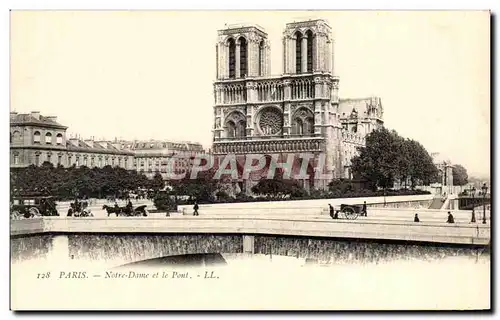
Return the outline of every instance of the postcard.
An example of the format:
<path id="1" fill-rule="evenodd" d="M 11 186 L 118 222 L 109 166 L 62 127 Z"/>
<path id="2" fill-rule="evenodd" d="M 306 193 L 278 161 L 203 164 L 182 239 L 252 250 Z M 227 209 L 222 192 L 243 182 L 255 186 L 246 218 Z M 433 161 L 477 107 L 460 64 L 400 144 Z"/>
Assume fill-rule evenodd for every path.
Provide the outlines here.
<path id="1" fill-rule="evenodd" d="M 10 14 L 10 310 L 316 310 L 491 310 L 490 11 L 33 11 L 13 10 Z"/>

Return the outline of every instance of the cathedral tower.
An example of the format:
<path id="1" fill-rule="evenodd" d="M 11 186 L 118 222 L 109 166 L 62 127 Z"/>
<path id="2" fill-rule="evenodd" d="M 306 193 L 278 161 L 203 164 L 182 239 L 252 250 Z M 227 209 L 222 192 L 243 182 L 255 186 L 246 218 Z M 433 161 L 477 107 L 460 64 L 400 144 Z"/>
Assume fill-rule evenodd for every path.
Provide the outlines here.
<path id="1" fill-rule="evenodd" d="M 270 48 L 266 32 L 259 25 L 230 25 L 227 29 L 219 30 L 218 35 L 218 41 L 216 45 L 217 75 L 217 80 L 232 79 L 237 79 L 249 77 L 267 76 L 270 72 Z"/>
<path id="2" fill-rule="evenodd" d="M 331 28 L 323 19 L 295 22 L 287 24 L 283 35 L 283 50 L 284 54 L 283 69 L 284 74 L 322 73 L 329 73 L 333 74 L 333 50 Z"/>
<path id="3" fill-rule="evenodd" d="M 214 108 L 213 151 L 217 159 L 223 159 L 225 155 L 235 155 L 240 169 L 244 166 L 245 155 L 255 154 L 265 158 L 278 157 L 280 161 L 286 161 L 287 157 L 306 153 L 311 156 L 307 166 L 308 178 L 301 181 L 306 189 L 323 188 L 336 176 L 340 173 L 341 126 L 338 114 L 338 78 L 333 75 L 333 51 L 331 29 L 324 20 L 309 20 L 290 23 L 285 26 L 284 37 L 284 69 L 282 74 L 277 76 L 270 75 L 270 50 L 267 34 L 261 27 L 255 25 L 245 26 L 232 26 L 219 31 L 216 49 L 217 62 L 216 79 L 214 83 Z M 237 181 L 241 190 L 247 190 L 263 177 L 257 174 L 249 179 Z M 327 176 L 319 177 L 314 172 L 318 168 Z"/>

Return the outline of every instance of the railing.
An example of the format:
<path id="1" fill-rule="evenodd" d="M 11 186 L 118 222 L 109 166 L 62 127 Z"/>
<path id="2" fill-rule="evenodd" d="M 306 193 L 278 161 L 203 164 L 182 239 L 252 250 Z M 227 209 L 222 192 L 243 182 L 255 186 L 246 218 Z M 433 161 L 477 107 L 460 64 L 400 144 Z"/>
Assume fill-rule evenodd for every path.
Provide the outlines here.
<path id="1" fill-rule="evenodd" d="M 236 81 L 220 82 L 216 83 L 215 88 L 216 104 L 228 105 L 233 104 L 241 104 L 249 101 L 254 102 L 278 102 L 287 99 L 292 100 L 303 100 L 314 99 L 316 96 L 316 84 L 312 74 L 303 74 L 287 79 L 270 77 L 256 78 Z M 328 97 L 330 89 L 321 84 L 319 87 L 320 96 Z M 285 88 L 288 84 L 289 91 L 288 97 Z"/>
<path id="2" fill-rule="evenodd" d="M 262 136 L 252 136 L 234 137 L 230 137 L 216 138 L 215 137 L 214 142 L 226 142 L 243 141 L 268 140 L 283 139 L 287 139 L 318 138 L 322 138 L 322 136 L 313 134 L 308 134 L 300 135 L 294 134 L 292 135 L 284 135 Z"/>

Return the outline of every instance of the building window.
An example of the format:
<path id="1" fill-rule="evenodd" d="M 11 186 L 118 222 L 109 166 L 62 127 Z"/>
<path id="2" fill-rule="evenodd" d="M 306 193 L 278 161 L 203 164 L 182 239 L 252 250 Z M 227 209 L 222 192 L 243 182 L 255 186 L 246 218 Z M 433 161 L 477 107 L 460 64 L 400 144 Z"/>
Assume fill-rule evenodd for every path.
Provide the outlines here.
<path id="1" fill-rule="evenodd" d="M 228 42 L 229 50 L 229 57 L 228 61 L 229 65 L 229 78 L 234 79 L 236 75 L 236 45 L 234 39 L 230 39 Z"/>
<path id="2" fill-rule="evenodd" d="M 75 164 L 77 168 L 79 165 L 79 157 L 76 157 Z"/>
<path id="3" fill-rule="evenodd" d="M 14 154 L 14 164 L 17 165 L 19 164 L 19 155 L 18 154 Z"/>
<path id="4" fill-rule="evenodd" d="M 302 57 L 301 44 L 303 36 L 302 35 L 300 32 L 296 32 L 295 36 L 296 40 L 296 73 L 302 73 L 302 63 L 301 65 Z"/>
<path id="5" fill-rule="evenodd" d="M 102 167 L 102 158 L 99 158 L 98 165 L 100 167 Z"/>
<path id="6" fill-rule="evenodd" d="M 34 134 L 34 142 L 35 144 L 39 144 L 41 141 L 41 135 L 39 131 L 35 131 Z"/>
<path id="7" fill-rule="evenodd" d="M 47 154 L 47 160 L 50 164 L 51 160 L 51 154 Z"/>
<path id="8" fill-rule="evenodd" d="M 105 161 L 105 166 L 107 166 L 109 164 L 108 159 L 106 156 Z"/>
<path id="9" fill-rule="evenodd" d="M 307 72 L 311 73 L 313 70 L 313 35 L 311 31 L 310 30 L 306 32 L 307 40 Z"/>
<path id="10" fill-rule="evenodd" d="M 62 156 L 60 155 L 58 155 L 58 160 L 57 164 L 60 165 L 61 165 L 62 161 Z"/>
<path id="11" fill-rule="evenodd" d="M 239 40 L 240 48 L 240 77 L 243 78 L 247 76 L 248 66 L 247 55 L 248 57 L 247 50 L 247 42 L 245 38 L 241 37 Z"/>
<path id="12" fill-rule="evenodd" d="M 56 139 L 56 143 L 57 145 L 61 145 L 63 142 L 63 136 L 60 132 L 58 135 L 57 133 Z"/>
<path id="13" fill-rule="evenodd" d="M 94 157 L 91 157 L 91 166 L 93 169 L 94 165 Z"/>
<path id="14" fill-rule="evenodd" d="M 118 166 L 120 166 L 121 168 L 122 162 L 122 158 L 118 158 Z"/>
<path id="15" fill-rule="evenodd" d="M 18 131 L 14 131 L 12 137 L 12 141 L 10 142 L 17 143 L 21 143 L 22 141 L 21 137 L 21 133 Z"/>
<path id="16" fill-rule="evenodd" d="M 261 41 L 259 45 L 259 66 L 258 75 L 261 76 L 264 74 L 264 69 L 263 71 L 265 57 L 264 54 L 264 49 L 265 45 L 264 41 Z"/>
<path id="17" fill-rule="evenodd" d="M 45 139 L 45 143 L 48 144 L 52 144 L 52 135 L 49 131 L 47 134 L 46 132 Z"/>
<path id="18" fill-rule="evenodd" d="M 40 156 L 41 155 L 37 154 L 35 156 L 35 165 L 38 166 L 39 166 L 40 162 Z"/>
<path id="19" fill-rule="evenodd" d="M 124 167 L 127 168 L 127 158 L 125 158 L 124 161 Z"/>
<path id="20" fill-rule="evenodd" d="M 87 166 L 87 158 L 84 158 L 84 162 L 83 165 L 86 166 Z"/>

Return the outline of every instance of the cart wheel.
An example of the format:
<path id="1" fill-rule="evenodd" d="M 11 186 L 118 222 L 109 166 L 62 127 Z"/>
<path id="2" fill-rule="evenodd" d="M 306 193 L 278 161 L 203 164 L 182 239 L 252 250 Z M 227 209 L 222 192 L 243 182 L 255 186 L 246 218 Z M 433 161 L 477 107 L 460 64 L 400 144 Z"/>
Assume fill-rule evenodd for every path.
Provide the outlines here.
<path id="1" fill-rule="evenodd" d="M 350 220 L 354 220 L 357 219 L 357 215 L 358 216 L 354 209 L 351 207 L 345 207 L 343 210 L 345 217 Z"/>
<path id="2" fill-rule="evenodd" d="M 30 211 L 28 212 L 34 216 L 40 216 L 40 212 L 38 208 L 34 207 L 32 207 L 28 210 Z"/>

